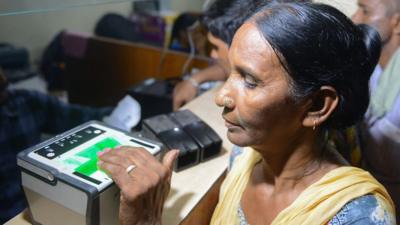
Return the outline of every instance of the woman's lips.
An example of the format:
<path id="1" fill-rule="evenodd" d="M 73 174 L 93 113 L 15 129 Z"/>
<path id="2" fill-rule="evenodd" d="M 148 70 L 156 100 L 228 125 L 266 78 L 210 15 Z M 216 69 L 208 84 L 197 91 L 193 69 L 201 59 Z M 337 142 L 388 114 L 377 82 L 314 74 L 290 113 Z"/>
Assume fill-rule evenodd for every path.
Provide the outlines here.
<path id="1" fill-rule="evenodd" d="M 229 129 L 230 128 L 241 127 L 237 124 L 233 123 L 228 120 L 224 118 L 225 122 L 225 126 Z"/>

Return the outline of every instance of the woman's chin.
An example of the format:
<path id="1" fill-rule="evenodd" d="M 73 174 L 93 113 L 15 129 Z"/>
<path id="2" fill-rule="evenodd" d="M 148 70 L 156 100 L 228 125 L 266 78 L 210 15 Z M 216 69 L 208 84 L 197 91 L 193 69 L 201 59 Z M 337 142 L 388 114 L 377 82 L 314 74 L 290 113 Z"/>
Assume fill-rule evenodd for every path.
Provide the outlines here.
<path id="1" fill-rule="evenodd" d="M 227 136 L 228 140 L 233 144 L 237 146 L 242 147 L 249 146 L 250 144 L 250 143 L 247 137 L 236 132 L 230 132 L 228 129 Z"/>

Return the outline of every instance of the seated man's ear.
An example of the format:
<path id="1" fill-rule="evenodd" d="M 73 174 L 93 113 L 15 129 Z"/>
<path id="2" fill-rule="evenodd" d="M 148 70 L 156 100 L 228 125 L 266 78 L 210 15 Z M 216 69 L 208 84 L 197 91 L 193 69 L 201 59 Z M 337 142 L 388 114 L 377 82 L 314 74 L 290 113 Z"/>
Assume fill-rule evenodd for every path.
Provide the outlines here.
<path id="1" fill-rule="evenodd" d="M 391 24 L 393 28 L 393 32 L 395 36 L 396 35 L 400 36 L 400 12 L 397 12 L 393 14 L 391 18 Z"/>
<path id="2" fill-rule="evenodd" d="M 336 91 L 333 87 L 329 86 L 322 86 L 318 91 L 313 94 L 310 100 L 308 110 L 303 120 L 303 126 L 308 127 L 315 129 L 319 126 L 329 118 L 336 108 L 339 102 L 339 97 Z"/>

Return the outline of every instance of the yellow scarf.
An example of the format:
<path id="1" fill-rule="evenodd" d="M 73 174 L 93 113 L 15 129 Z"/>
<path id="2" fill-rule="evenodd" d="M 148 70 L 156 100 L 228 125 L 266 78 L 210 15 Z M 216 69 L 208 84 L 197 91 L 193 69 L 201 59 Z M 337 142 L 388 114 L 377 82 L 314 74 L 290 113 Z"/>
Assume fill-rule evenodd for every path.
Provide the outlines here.
<path id="1" fill-rule="evenodd" d="M 340 210 L 346 203 L 358 197 L 368 194 L 374 194 L 383 208 L 394 215 L 394 205 L 389 195 L 383 186 L 379 183 L 367 172 L 361 169 L 353 167 L 340 167 L 329 172 L 318 181 L 304 190 L 290 206 L 278 214 L 271 225 L 327 224 Z M 221 187 L 219 202 L 215 210 L 211 221 L 211 225 L 235 225 L 239 223 L 238 212 L 241 197 L 256 163 L 261 160 L 261 156 L 257 152 L 250 148 L 245 148 L 242 154 L 236 158 L 232 168 Z"/>

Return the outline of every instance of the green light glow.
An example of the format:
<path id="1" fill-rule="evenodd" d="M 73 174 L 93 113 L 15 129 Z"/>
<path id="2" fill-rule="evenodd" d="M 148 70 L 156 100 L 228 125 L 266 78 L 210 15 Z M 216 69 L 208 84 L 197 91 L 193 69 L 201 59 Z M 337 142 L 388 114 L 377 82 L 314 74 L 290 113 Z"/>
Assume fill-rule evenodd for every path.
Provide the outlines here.
<path id="1" fill-rule="evenodd" d="M 98 171 L 97 162 L 98 161 L 97 152 L 102 151 L 107 148 L 114 148 L 120 144 L 119 142 L 112 138 L 106 138 L 101 141 L 79 152 L 75 155 L 63 161 L 63 162 L 67 164 L 76 166 L 75 171 L 85 175 L 87 176 L 91 176 L 94 172 Z M 81 162 L 75 158 L 86 158 L 85 162 Z"/>

